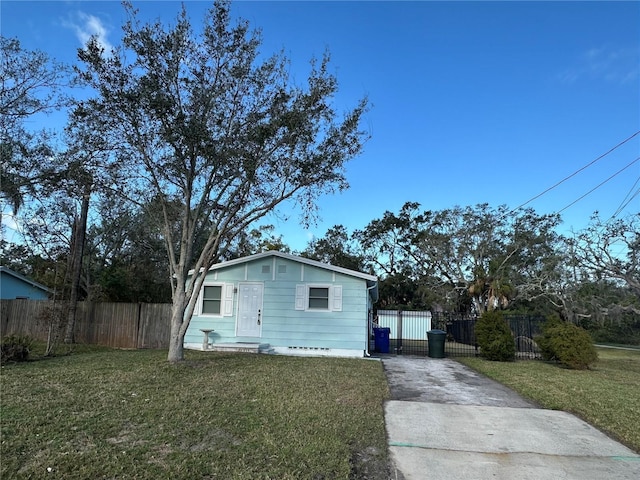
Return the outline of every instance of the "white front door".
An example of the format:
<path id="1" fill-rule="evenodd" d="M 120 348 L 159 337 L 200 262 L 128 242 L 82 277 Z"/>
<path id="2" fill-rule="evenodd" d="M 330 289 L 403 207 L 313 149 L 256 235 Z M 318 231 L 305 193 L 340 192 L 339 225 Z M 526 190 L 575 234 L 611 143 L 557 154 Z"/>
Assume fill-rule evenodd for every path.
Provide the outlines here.
<path id="1" fill-rule="evenodd" d="M 263 298 L 263 284 L 255 283 L 239 283 L 239 300 L 236 336 L 260 337 L 261 333 Z"/>

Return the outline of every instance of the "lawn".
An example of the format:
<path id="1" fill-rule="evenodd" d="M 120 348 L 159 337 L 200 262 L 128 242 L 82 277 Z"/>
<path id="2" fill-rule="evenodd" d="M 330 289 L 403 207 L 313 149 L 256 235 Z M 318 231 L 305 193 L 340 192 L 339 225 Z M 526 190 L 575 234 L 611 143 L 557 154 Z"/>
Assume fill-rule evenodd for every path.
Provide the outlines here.
<path id="1" fill-rule="evenodd" d="M 124 351 L 100 350 L 2 366 L 0 478 L 45 478 L 228 479 L 387 479 L 388 457 L 382 405 L 389 392 L 380 361 L 200 352 L 187 352 L 184 364 L 168 365 L 165 351 Z"/>
<path id="2" fill-rule="evenodd" d="M 576 415 L 640 453 L 640 351 L 634 351 L 598 348 L 599 361 L 589 370 L 569 370 L 550 363 L 539 361 L 493 362 L 478 358 L 457 358 L 460 362 L 506 385 L 545 408 L 568 411 Z"/>

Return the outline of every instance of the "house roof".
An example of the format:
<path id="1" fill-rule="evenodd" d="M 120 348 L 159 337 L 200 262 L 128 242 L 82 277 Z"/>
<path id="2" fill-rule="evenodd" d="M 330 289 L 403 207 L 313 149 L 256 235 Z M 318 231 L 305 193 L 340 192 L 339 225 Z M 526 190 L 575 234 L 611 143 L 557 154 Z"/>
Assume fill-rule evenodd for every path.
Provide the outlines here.
<path id="1" fill-rule="evenodd" d="M 45 286 L 33 280 L 6 267 L 0 265 L 0 273 L 5 273 L 31 285 L 36 288 L 41 290 L 47 293 L 52 293 L 52 290 Z"/>
<path id="2" fill-rule="evenodd" d="M 302 257 L 273 250 L 218 263 L 210 267 L 209 271 L 219 270 L 231 266 L 271 257 L 277 257 L 308 265 L 346 275 L 362 279 L 366 281 L 368 286 L 372 291 L 372 296 L 377 300 L 377 276 L 364 273 Z M 194 273 L 191 270 L 190 274 Z"/>

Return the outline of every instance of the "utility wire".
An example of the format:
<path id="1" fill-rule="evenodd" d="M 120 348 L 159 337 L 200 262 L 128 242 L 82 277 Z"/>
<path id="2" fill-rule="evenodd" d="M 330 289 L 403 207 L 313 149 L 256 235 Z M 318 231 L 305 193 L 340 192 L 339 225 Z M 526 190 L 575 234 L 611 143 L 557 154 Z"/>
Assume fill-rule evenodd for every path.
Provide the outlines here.
<path id="1" fill-rule="evenodd" d="M 632 196 L 632 193 L 638 183 L 640 183 L 640 175 L 636 180 L 627 194 L 624 198 L 621 203 L 616 210 L 612 215 L 610 219 L 612 219 L 622 212 L 626 206 L 630 204 L 633 199 L 640 193 L 640 189 L 636 190 Z"/>
<path id="2" fill-rule="evenodd" d="M 623 205 L 621 211 L 625 208 L 626 208 L 626 206 L 630 204 L 632 200 L 640 194 L 640 189 L 638 189 L 633 195 L 626 203 L 627 204 Z M 619 211 L 618 213 L 620 213 Z"/>
<path id="3" fill-rule="evenodd" d="M 512 213 L 542 196 L 566 181 L 597 162 L 617 149 L 635 137 L 640 134 L 640 130 L 618 144 L 589 163 L 573 173 L 558 182 L 525 202 L 513 209 L 510 213 Z M 592 192 L 588 192 L 585 196 L 587 195 Z"/>
<path id="4" fill-rule="evenodd" d="M 557 213 L 560 213 L 565 210 L 572 206 L 576 203 L 581 200 L 594 191 L 622 172 L 628 168 L 632 165 L 640 160 L 640 157 L 637 158 L 615 173 L 586 193 L 568 205 L 558 211 Z"/>

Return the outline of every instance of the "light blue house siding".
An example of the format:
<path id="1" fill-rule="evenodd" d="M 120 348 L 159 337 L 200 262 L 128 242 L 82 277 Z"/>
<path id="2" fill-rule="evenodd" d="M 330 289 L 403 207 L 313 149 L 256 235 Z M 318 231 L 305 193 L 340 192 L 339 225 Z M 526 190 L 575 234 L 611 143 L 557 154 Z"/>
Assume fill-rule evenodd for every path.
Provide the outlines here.
<path id="1" fill-rule="evenodd" d="M 213 310 L 219 309 L 219 313 L 208 314 L 204 312 L 202 291 L 198 307 L 185 337 L 185 348 L 203 349 L 203 330 L 213 330 L 208 336 L 213 348 L 220 345 L 243 343 L 254 343 L 273 353 L 342 356 L 360 356 L 367 355 L 370 313 L 377 294 L 377 279 L 372 276 L 278 252 L 266 252 L 260 254 L 216 265 L 206 275 L 205 286 L 217 287 L 213 296 L 220 295 L 220 301 L 213 299 Z"/>
<path id="2" fill-rule="evenodd" d="M 5 267 L 0 267 L 0 299 L 23 299 L 44 300 L 48 299 L 50 292 L 48 288 L 16 272 Z"/>

